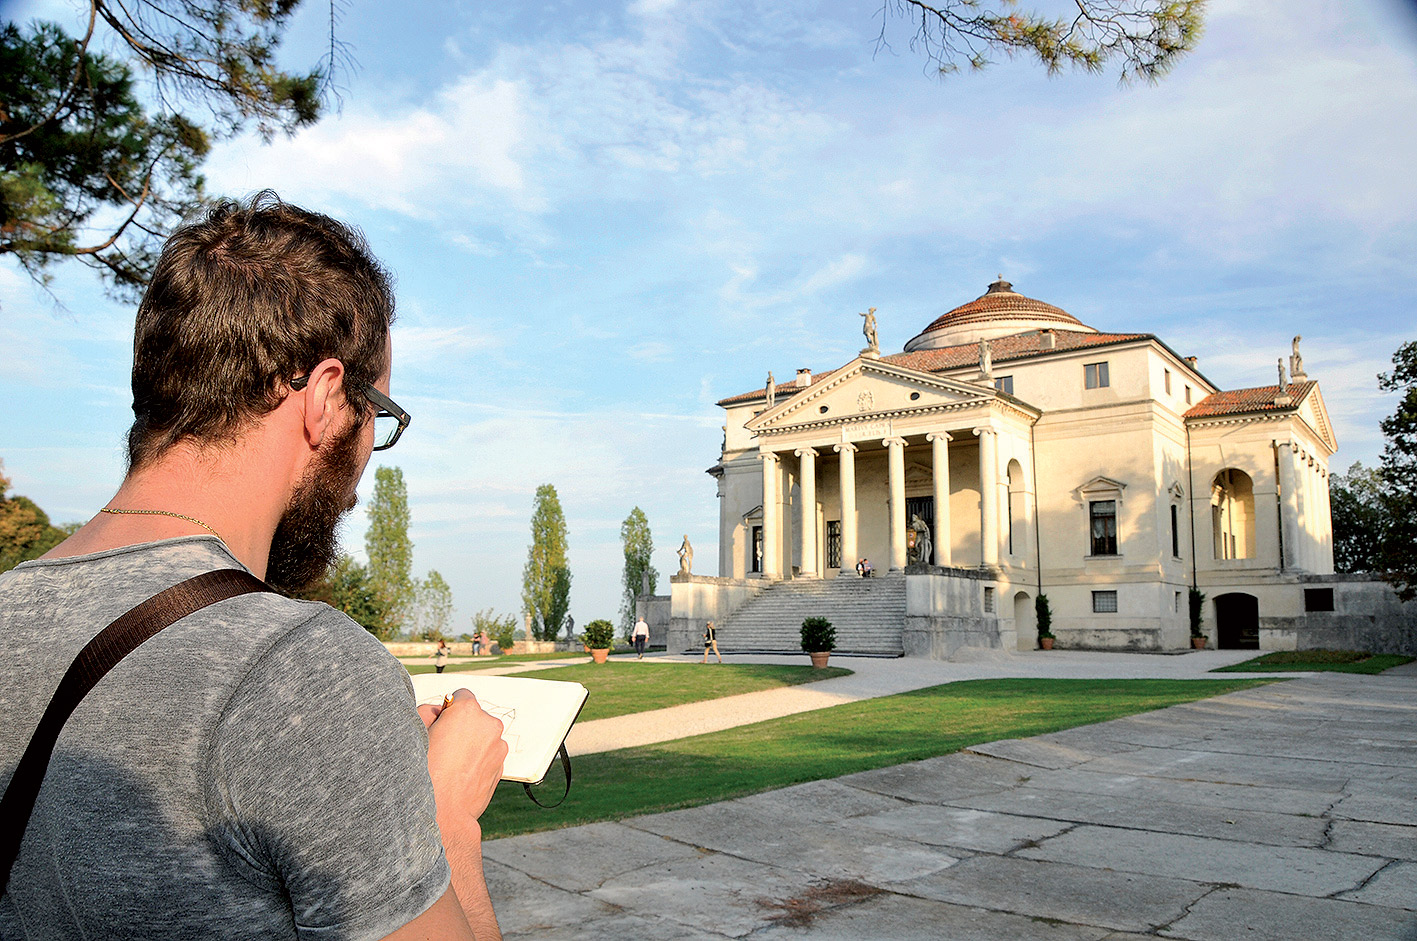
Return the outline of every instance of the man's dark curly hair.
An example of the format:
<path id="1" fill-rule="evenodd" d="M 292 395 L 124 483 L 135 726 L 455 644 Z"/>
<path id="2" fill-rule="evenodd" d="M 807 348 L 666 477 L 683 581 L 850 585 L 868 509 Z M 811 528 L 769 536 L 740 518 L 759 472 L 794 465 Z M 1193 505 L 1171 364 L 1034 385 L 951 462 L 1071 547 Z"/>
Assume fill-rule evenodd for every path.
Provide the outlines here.
<path id="1" fill-rule="evenodd" d="M 331 218 L 284 203 L 272 191 L 263 191 L 244 203 L 224 199 L 172 235 L 165 246 L 137 314 L 132 375 L 134 423 L 128 435 L 129 469 L 138 470 L 185 438 L 204 444 L 233 439 L 247 426 L 281 404 L 286 384 L 328 358 L 338 358 L 345 366 L 344 387 L 347 399 L 366 417 L 372 413 L 362 391 L 374 385 L 387 366 L 386 345 L 395 305 L 390 275 L 372 255 L 362 233 Z"/>

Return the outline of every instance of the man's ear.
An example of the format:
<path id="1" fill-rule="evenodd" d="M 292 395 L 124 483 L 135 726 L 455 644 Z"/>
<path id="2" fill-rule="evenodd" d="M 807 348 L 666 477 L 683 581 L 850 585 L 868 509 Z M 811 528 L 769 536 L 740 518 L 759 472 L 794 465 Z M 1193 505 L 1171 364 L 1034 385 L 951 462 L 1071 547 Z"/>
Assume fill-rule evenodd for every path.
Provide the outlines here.
<path id="1" fill-rule="evenodd" d="M 345 371 L 341 360 L 330 358 L 321 362 L 309 372 L 309 383 L 304 391 L 306 398 L 304 414 L 304 427 L 307 440 L 312 448 L 319 447 L 327 435 L 332 434 L 337 423 L 338 415 L 347 402 L 344 386 Z"/>

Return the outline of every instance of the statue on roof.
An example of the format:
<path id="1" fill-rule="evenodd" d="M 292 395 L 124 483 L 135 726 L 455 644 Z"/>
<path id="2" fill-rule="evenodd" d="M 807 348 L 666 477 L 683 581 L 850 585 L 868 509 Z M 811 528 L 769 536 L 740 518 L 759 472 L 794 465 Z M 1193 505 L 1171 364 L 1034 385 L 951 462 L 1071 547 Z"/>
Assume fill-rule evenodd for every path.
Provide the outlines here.
<path id="1" fill-rule="evenodd" d="M 766 401 L 769 408 L 775 406 L 776 389 L 776 385 L 773 373 L 769 371 L 766 382 Z"/>
<path id="2" fill-rule="evenodd" d="M 693 550 L 688 537 L 685 533 L 681 546 L 677 551 L 680 561 L 679 575 L 687 575 L 691 574 L 692 563 L 693 559 Z"/>
<path id="3" fill-rule="evenodd" d="M 864 318 L 863 330 L 868 346 L 863 352 L 869 351 L 875 353 L 879 352 L 877 329 L 875 314 L 877 308 L 871 307 L 867 312 L 859 314 Z"/>
<path id="4" fill-rule="evenodd" d="M 1288 383 L 1286 377 L 1286 373 L 1284 361 L 1281 357 L 1278 361 L 1278 367 L 1279 391 L 1281 395 L 1286 394 Z"/>
<path id="5" fill-rule="evenodd" d="M 986 379 L 992 379 L 992 356 L 989 341 L 982 337 L 979 341 L 979 366 L 982 377 Z"/>
<path id="6" fill-rule="evenodd" d="M 1306 378 L 1306 374 L 1304 369 L 1302 356 L 1300 352 L 1299 346 L 1302 336 L 1297 334 L 1292 341 L 1292 354 L 1290 360 L 1290 371 L 1292 378 L 1296 381 Z"/>

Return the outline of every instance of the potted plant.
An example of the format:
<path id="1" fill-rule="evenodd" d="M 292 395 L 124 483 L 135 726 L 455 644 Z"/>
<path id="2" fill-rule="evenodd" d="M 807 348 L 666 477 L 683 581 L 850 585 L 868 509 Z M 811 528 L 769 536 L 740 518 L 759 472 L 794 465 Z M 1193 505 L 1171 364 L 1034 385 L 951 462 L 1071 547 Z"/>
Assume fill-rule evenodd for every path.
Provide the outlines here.
<path id="1" fill-rule="evenodd" d="M 584 644 L 589 648 L 595 663 L 605 663 L 613 643 L 614 627 L 610 621 L 603 619 L 592 620 L 587 624 L 582 635 Z"/>
<path id="2" fill-rule="evenodd" d="M 814 668 L 826 668 L 830 653 L 835 648 L 835 632 L 830 621 L 822 617 L 809 617 L 804 619 L 801 626 L 801 649 L 808 653 Z"/>
<path id="3" fill-rule="evenodd" d="M 1053 650 L 1055 636 L 1051 631 L 1051 622 L 1052 618 L 1050 602 L 1046 595 L 1040 593 L 1035 600 L 1035 608 L 1038 640 L 1040 648 L 1044 650 Z"/>
<path id="4" fill-rule="evenodd" d="M 1204 602 L 1207 596 L 1196 587 L 1191 587 L 1188 594 L 1190 631 L 1191 641 L 1193 649 L 1205 649 L 1208 639 L 1202 630 L 1201 624 Z"/>

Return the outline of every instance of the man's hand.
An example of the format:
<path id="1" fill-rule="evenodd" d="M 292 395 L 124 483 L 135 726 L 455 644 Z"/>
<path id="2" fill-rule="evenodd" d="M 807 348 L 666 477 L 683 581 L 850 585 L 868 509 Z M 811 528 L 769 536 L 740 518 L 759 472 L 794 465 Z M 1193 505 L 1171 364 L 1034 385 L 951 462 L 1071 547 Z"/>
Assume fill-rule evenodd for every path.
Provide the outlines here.
<path id="1" fill-rule="evenodd" d="M 445 818 L 456 827 L 474 822 L 486 808 L 500 778 L 508 747 L 501 737 L 504 727 L 501 721 L 482 710 L 475 696 L 468 689 L 458 689 L 447 707 L 432 705 L 420 706 L 418 711 L 429 731 L 428 763 L 437 801 L 440 825 Z"/>

